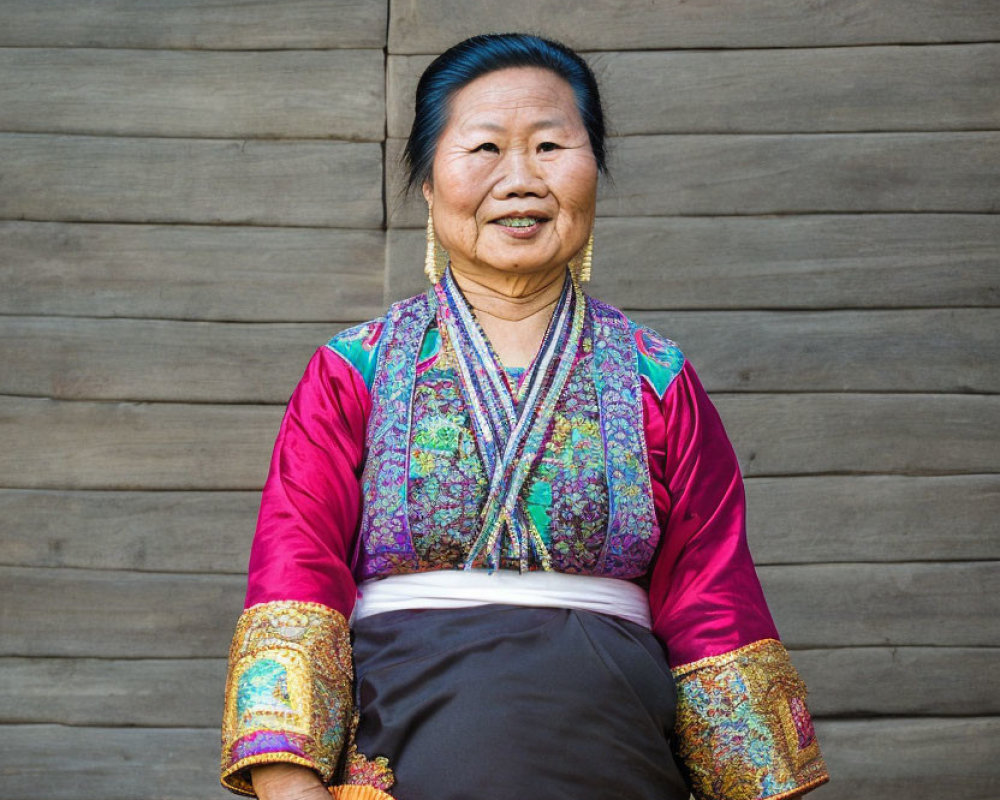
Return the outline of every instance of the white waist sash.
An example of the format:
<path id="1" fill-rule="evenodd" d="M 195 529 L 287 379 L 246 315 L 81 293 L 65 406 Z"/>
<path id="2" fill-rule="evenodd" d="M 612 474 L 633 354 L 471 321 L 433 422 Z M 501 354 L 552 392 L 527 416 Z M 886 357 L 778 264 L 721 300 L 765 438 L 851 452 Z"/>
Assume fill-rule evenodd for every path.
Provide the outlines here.
<path id="1" fill-rule="evenodd" d="M 444 569 L 429 572 L 389 576 L 365 581 L 358 586 L 358 595 L 352 620 L 387 612 L 408 609 L 444 609 L 470 607 L 491 604 L 565 608 L 590 611 L 626 619 L 647 629 L 651 627 L 647 592 L 636 584 L 622 579 L 542 571 L 521 573 L 510 570 L 497 570 L 491 573 L 485 569 L 462 570 Z"/>

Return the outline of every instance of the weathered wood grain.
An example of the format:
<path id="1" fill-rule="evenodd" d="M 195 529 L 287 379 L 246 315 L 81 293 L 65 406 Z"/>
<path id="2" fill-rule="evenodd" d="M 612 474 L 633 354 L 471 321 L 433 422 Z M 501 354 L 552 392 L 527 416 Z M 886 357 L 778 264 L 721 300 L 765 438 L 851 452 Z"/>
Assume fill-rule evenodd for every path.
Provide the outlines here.
<path id="1" fill-rule="evenodd" d="M 794 132 L 980 130 L 1000 127 L 1000 105 L 996 101 L 996 84 L 1000 82 L 1000 46 L 992 43 L 917 47 L 883 46 L 870 47 L 691 52 L 653 51 L 590 53 L 586 57 L 598 78 L 611 130 L 618 136 L 672 133 L 781 133 Z M 389 137 L 409 136 L 417 81 L 433 56 L 392 56 L 387 65 L 387 124 Z"/>
<path id="2" fill-rule="evenodd" d="M 0 724 L 61 723 L 71 725 L 176 727 L 213 727 L 221 721 L 226 659 L 168 659 L 0 658 Z M 792 651 L 792 661 L 810 688 L 809 705 L 814 716 L 907 715 L 955 716 L 996 714 L 1000 707 L 1000 648 L 907 647 L 903 648 L 866 647 Z"/>
<path id="3" fill-rule="evenodd" d="M 5 796 L 11 800 L 36 800 L 39 781 L 46 781 L 46 797 L 52 800 L 132 800 L 139 796 L 153 800 L 197 800 L 232 797 L 217 786 L 218 729 L 67 728 L 53 725 L 20 725 L 0 727 L 0 734 L 8 744 L 0 754 L 0 769 L 5 776 Z M 856 800 L 860 797 L 904 797 L 908 800 L 937 800 L 944 796 L 958 800 L 992 800 L 1000 781 L 1000 766 L 990 754 L 1000 728 L 997 718 L 981 717 L 961 719 L 893 719 L 870 721 L 819 721 L 816 730 L 835 780 L 814 795 L 825 800 Z"/>
<path id="4" fill-rule="evenodd" d="M 383 312 L 384 231 L 362 230 L 217 226 L 189 226 L 111 225 L 91 223 L 0 222 L 0 313 L 162 318 L 266 322 L 369 319 Z"/>
<path id="5" fill-rule="evenodd" d="M 1000 256 L 1000 215 L 879 214 L 875 215 L 808 215 L 788 217 L 730 217 L 600 218 L 596 222 L 593 278 L 587 292 L 625 309 L 662 309 L 844 308 L 1000 305 L 1000 281 L 996 275 Z M 425 244 L 424 230 L 393 229 L 387 233 L 387 303 L 416 293 L 427 286 L 422 270 Z"/>
<path id="6" fill-rule="evenodd" d="M 384 56 L 377 50 L 234 52 L 8 48 L 0 51 L 0 128 L 7 132 L 26 132 L 131 136 L 308 138 L 380 142 L 384 132 Z"/>
<path id="7" fill-rule="evenodd" d="M 634 318 L 678 341 L 710 391 L 1000 392 L 1000 371 L 991 367 L 1000 361 L 1000 309 L 948 309 L 944 310 L 799 312 L 641 312 Z M 285 403 L 311 354 L 345 324 L 258 324 L 9 316 L 0 318 L 0 378 L 0 393 L 70 399 Z"/>
<path id="8" fill-rule="evenodd" d="M 260 501 L 259 491 L 152 492 L 0 490 L 0 564 L 17 566 L 72 567 L 145 571 L 245 574 Z"/>
<path id="9" fill-rule="evenodd" d="M 726 215 L 844 212 L 994 212 L 1000 205 L 1000 132 L 950 132 L 940 133 L 797 134 L 689 134 L 619 137 L 610 140 L 610 167 L 615 184 L 602 183 L 597 214 L 607 216 Z M 418 192 L 402 200 L 402 172 L 398 162 L 403 140 L 389 139 L 386 146 L 387 192 L 390 226 L 417 227 L 426 224 L 426 204 Z"/>
<path id="10" fill-rule="evenodd" d="M 756 563 L 764 565 L 804 563 L 875 561 L 1000 560 L 1000 537 L 993 532 L 1000 509 L 1000 475 L 976 475 L 923 478 L 892 476 L 838 476 L 747 479 L 749 541 Z M 0 490 L 0 564 L 11 566 L 64 567 L 173 572 L 207 572 L 241 574 L 245 571 L 259 503 L 259 492 L 189 492 Z"/>
<path id="11" fill-rule="evenodd" d="M 859 717 L 873 715 L 919 716 L 957 716 L 996 715 L 1000 709 L 1000 648 L 904 647 L 894 648 L 865 647 L 793 651 L 791 658 L 809 688 L 808 706 L 815 716 Z"/>
<path id="12" fill-rule="evenodd" d="M 1000 762 L 994 757 L 996 736 L 1000 733 L 1000 719 L 993 716 L 962 719 L 900 719 L 821 722 L 817 724 L 817 734 L 832 777 L 831 783 L 815 791 L 816 800 L 859 800 L 863 798 L 905 798 L 909 800 L 938 800 L 943 797 L 959 800 L 992 800 L 1000 789 Z"/>
<path id="13" fill-rule="evenodd" d="M 0 433 L 7 445 L 0 453 L 0 488 L 53 489 L 256 489 L 262 484 L 282 411 L 281 406 L 117 403 L 2 397 L 0 401 Z M 716 394 L 715 400 L 733 440 L 745 475 L 749 477 L 838 473 L 970 474 L 998 472 L 996 443 L 1000 434 L 1000 396 L 841 394 Z"/>
<path id="14" fill-rule="evenodd" d="M 809 8 L 807 14 L 795 0 L 764 0 L 738 7 L 720 0 L 684 4 L 669 0 L 602 0 L 571 6 L 552 0 L 520 0 L 499 5 L 481 0 L 457 3 L 446 0 L 396 0 L 390 10 L 388 47 L 391 53 L 438 53 L 466 37 L 490 31 L 527 31 L 557 39 L 576 49 L 593 50 L 820 46 L 848 44 L 989 41 L 1000 39 L 1000 29 L 991 0 L 929 0 L 916 4 L 902 0 L 838 0 Z"/>
<path id="15" fill-rule="evenodd" d="M 0 655 L 25 656 L 85 656 L 103 658 L 200 658 L 225 657 L 242 605 L 247 581 L 240 575 L 196 575 L 2 567 L 0 617 L 4 632 Z"/>
<path id="16" fill-rule="evenodd" d="M 1000 467 L 1000 396 L 841 394 L 715 395 L 714 399 L 732 439 L 745 476 L 836 473 L 890 473 L 923 474 L 993 473 Z"/>
<path id="17" fill-rule="evenodd" d="M 27 47 L 82 47 L 238 50 L 329 48 L 382 48 L 385 44 L 387 4 L 384 0 L 283 0 L 279 14 L 272 5 L 251 0 L 176 0 L 166 3 L 161 0 L 89 0 L 85 4 L 74 0 L 48 0 L 42 4 L 31 0 L 1 0 L 0 9 L 5 22 L 0 31 L 0 46 Z"/>
<path id="18" fill-rule="evenodd" d="M 61 402 L 36 399 L 0 398 L 0 431 L 6 444 L 0 452 L 0 486 L 11 488 L 220 489 L 260 489 L 266 476 L 272 447 L 283 411 L 280 406 Z"/>
<path id="19" fill-rule="evenodd" d="M 149 729 L 86 727 L 67 727 L 60 725 L 13 725 L 0 727 L 5 746 L 0 752 L 0 774 L 4 775 L 4 800 L 34 800 L 39 797 L 39 787 L 44 786 L 44 797 L 50 800 L 231 800 L 232 794 L 221 787 L 218 780 L 220 747 L 218 727 L 194 729 Z"/>
<path id="20" fill-rule="evenodd" d="M 213 727 L 221 724 L 226 670 L 225 658 L 156 659 L 24 658 L 0 658 L 0 724 L 60 723 L 66 725 L 180 727 Z"/>
<path id="21" fill-rule="evenodd" d="M 898 476 L 834 476 L 778 478 L 751 478 L 746 482 L 749 541 L 756 563 L 763 564 L 869 561 L 1000 560 L 1000 537 L 995 524 L 1000 515 L 1000 475 L 973 476 L 908 477 Z"/>
<path id="22" fill-rule="evenodd" d="M 342 324 L 258 324 L 38 317 L 0 317 L 0 363 L 11 367 L 0 367 L 0 393 L 76 399 L 286 403 L 312 353 L 346 325 Z"/>
<path id="23" fill-rule="evenodd" d="M 763 566 L 758 571 L 767 599 L 783 641 L 796 648 L 826 648 L 842 646 L 889 646 L 904 645 L 997 647 L 1000 643 L 1000 562 L 955 562 L 919 564 L 854 564 Z"/>
<path id="24" fill-rule="evenodd" d="M 17 219 L 111 222 L 189 222 L 219 224 L 303 225 L 378 228 L 382 222 L 381 177 L 381 148 L 379 144 L 307 141 L 255 141 L 5 134 L 0 135 L 0 218 Z"/>
<path id="25" fill-rule="evenodd" d="M 237 575 L 195 575 L 93 570 L 0 567 L 0 616 L 5 634 L 0 644 L 0 655 L 24 657 L 181 658 L 225 657 L 243 598 L 246 579 Z M 1000 641 L 1000 566 L 995 562 L 957 562 L 941 564 L 856 564 L 763 566 L 758 571 L 782 639 L 792 648 L 923 645 L 928 646 L 997 646 Z"/>
<path id="26" fill-rule="evenodd" d="M 1000 309 L 953 309 L 949 310 L 786 312 L 639 312 L 634 317 L 678 342 L 711 391 L 801 391 L 1000 392 L 1000 371 L 992 366 L 1000 362 Z"/>

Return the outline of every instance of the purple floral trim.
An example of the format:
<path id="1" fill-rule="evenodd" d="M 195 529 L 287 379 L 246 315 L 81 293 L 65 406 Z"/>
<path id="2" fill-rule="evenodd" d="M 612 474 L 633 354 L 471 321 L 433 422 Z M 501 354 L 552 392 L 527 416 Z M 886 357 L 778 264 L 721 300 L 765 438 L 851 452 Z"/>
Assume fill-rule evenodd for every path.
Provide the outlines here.
<path id="1" fill-rule="evenodd" d="M 654 554 L 659 538 L 659 527 L 656 518 L 649 472 L 642 411 L 641 384 L 638 370 L 636 345 L 628 319 L 620 310 L 588 296 L 594 327 L 593 377 L 600 400 L 601 423 L 605 446 L 605 461 L 609 500 L 608 532 L 604 552 L 595 574 L 620 578 L 638 578 L 646 572 Z"/>
<path id="2" fill-rule="evenodd" d="M 412 402 L 415 382 L 417 357 L 428 325 L 434 314 L 434 301 L 430 291 L 393 304 L 387 313 L 372 390 L 372 407 L 367 430 L 367 456 L 362 478 L 364 500 L 355 573 L 361 580 L 387 574 L 416 571 L 419 564 L 411 539 L 406 513 L 407 462 Z"/>

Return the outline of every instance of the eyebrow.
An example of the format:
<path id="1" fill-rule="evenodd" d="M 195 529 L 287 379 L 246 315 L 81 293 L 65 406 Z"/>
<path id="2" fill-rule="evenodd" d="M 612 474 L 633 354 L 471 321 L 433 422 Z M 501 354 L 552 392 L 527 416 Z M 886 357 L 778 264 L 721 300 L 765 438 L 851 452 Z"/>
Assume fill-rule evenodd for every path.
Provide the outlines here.
<path id="1" fill-rule="evenodd" d="M 551 118 L 538 120 L 529 126 L 529 130 L 533 131 L 545 128 L 557 128 L 565 126 L 565 120 Z M 504 132 L 506 127 L 497 123 L 484 120 L 472 123 L 467 126 L 467 129 L 472 129 L 487 130 L 497 132 Z"/>

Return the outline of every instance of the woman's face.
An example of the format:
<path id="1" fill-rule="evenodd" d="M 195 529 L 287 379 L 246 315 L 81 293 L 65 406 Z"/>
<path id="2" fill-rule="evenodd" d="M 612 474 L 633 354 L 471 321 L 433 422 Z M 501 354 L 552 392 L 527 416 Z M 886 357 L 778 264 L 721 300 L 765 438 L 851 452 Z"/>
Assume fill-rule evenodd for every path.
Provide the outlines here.
<path id="1" fill-rule="evenodd" d="M 570 84 L 547 69 L 518 67 L 495 71 L 477 79 L 453 94 L 448 122 L 438 142 L 432 169 L 432 180 L 424 184 L 423 192 L 432 209 L 436 237 L 448 252 L 456 270 L 474 272 L 496 270 L 526 274 L 562 267 L 586 244 L 594 219 L 598 169 Z"/>

